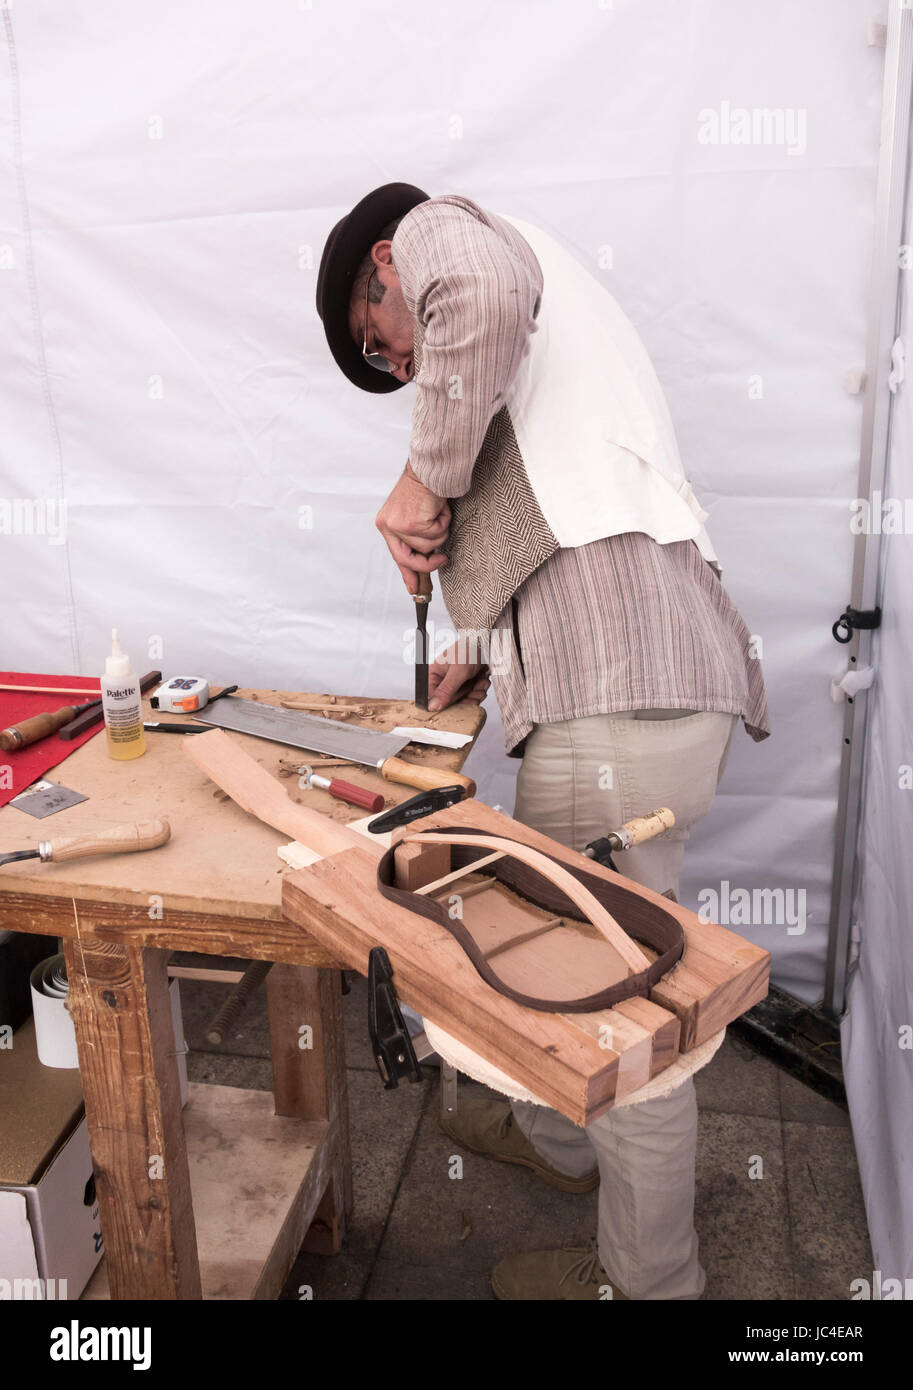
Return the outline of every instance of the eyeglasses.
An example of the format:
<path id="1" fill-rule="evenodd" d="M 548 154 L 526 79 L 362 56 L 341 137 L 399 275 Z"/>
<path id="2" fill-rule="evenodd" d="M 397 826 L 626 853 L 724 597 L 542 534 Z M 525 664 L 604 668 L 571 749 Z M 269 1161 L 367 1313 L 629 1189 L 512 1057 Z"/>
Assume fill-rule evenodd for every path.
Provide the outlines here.
<path id="1" fill-rule="evenodd" d="M 370 274 L 366 283 L 364 314 L 364 339 L 362 355 L 365 361 L 377 370 L 387 373 L 396 371 L 396 366 L 380 353 L 374 352 L 369 353 L 367 346 L 369 289 L 374 275 L 376 271 L 376 267 Z"/>

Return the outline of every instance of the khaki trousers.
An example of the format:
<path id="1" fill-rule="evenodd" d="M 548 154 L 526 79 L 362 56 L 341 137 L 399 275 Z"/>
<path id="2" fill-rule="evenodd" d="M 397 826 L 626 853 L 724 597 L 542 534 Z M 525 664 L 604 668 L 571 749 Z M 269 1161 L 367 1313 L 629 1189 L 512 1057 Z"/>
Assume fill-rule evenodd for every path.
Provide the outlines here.
<path id="1" fill-rule="evenodd" d="M 674 810 L 677 826 L 656 839 L 616 856 L 616 864 L 625 875 L 657 891 L 679 893 L 679 877 L 689 828 L 709 810 L 727 758 L 737 716 L 714 712 L 642 711 L 596 716 L 536 726 L 529 737 L 518 779 L 515 818 L 577 850 L 634 816 L 664 805 Z M 594 1153 L 601 1174 L 597 1240 L 601 1261 L 612 1283 L 633 1300 L 698 1299 L 705 1283 L 693 1221 L 697 1107 L 691 1078 L 664 1098 L 618 1106 L 584 1129 L 547 1107 L 512 1101 L 513 1116 L 538 1152 L 557 1169 L 577 1178 L 592 1169 Z"/>

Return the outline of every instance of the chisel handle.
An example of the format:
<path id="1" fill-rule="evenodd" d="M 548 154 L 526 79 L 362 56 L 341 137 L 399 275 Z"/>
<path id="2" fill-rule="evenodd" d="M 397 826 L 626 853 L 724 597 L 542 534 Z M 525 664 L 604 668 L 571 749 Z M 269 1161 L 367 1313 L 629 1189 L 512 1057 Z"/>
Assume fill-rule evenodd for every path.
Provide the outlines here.
<path id="1" fill-rule="evenodd" d="M 43 842 L 40 847 L 42 861 L 62 862 L 78 858 L 117 853 L 131 853 L 155 848 L 164 844 L 170 839 L 171 833 L 169 822 L 162 817 L 148 821 L 118 825 L 103 831 Z"/>
<path id="2" fill-rule="evenodd" d="M 55 732 L 74 718 L 76 713 L 76 706 L 69 705 L 52 712 L 44 712 L 31 717 L 5 729 L 0 732 L 0 749 L 10 751 L 30 745 Z"/>
<path id="3" fill-rule="evenodd" d="M 619 830 L 619 834 L 626 833 L 630 838 L 630 846 L 634 846 L 645 842 L 675 825 L 675 815 L 669 808 L 659 808 L 642 816 L 636 817 L 626 822 Z"/>
<path id="4" fill-rule="evenodd" d="M 384 808 L 385 801 L 383 795 L 337 778 L 326 778 L 308 769 L 306 779 L 308 787 L 326 789 L 332 797 L 363 808 L 376 813 Z"/>
<path id="5" fill-rule="evenodd" d="M 417 572 L 417 591 L 413 596 L 414 601 L 418 601 L 424 599 L 429 601 L 433 593 L 432 578 L 431 573 L 422 571 Z"/>
<path id="6" fill-rule="evenodd" d="M 458 785 L 465 787 L 467 797 L 474 797 L 476 790 L 475 782 L 461 774 L 444 769 L 420 766 L 396 757 L 388 759 L 381 764 L 380 771 L 385 779 L 424 790 L 430 790 L 440 787 Z"/>
<path id="7" fill-rule="evenodd" d="M 385 802 L 384 796 L 340 779 L 320 779 L 317 785 L 326 780 L 329 793 L 332 797 L 363 808 L 374 813 L 383 809 Z"/>

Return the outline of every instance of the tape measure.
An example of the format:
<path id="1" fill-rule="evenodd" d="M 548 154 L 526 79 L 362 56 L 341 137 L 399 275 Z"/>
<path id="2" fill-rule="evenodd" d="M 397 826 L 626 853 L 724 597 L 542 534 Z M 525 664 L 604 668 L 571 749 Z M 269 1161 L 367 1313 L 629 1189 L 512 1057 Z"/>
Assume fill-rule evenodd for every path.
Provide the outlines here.
<path id="1" fill-rule="evenodd" d="M 165 712 L 187 713 L 204 708 L 209 701 L 209 684 L 206 679 L 196 676 L 182 677 L 170 678 L 160 686 L 150 700 L 150 704 L 153 709 Z"/>

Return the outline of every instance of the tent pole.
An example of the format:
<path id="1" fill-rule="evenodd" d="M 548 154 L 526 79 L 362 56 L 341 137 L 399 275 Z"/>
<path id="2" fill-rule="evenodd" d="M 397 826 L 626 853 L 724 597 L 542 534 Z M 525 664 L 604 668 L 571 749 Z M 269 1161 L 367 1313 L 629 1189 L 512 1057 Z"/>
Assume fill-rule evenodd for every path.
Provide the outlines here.
<path id="1" fill-rule="evenodd" d="M 850 604 L 858 610 L 874 610 L 880 598 L 881 504 L 890 445 L 894 386 L 888 385 L 892 367 L 892 349 L 900 330 L 902 299 L 901 255 L 904 241 L 910 145 L 911 97 L 913 93 L 913 10 L 899 3 L 888 6 L 880 153 L 877 183 L 859 477 L 859 499 L 869 499 L 871 522 L 856 536 Z M 845 697 L 842 757 L 832 883 L 827 969 L 823 1010 L 838 1019 L 845 1011 L 852 923 L 858 880 L 858 837 L 861 815 L 868 694 L 862 689 L 853 697 Z M 858 628 L 845 648 L 849 669 L 863 670 L 872 663 L 873 632 Z"/>

